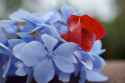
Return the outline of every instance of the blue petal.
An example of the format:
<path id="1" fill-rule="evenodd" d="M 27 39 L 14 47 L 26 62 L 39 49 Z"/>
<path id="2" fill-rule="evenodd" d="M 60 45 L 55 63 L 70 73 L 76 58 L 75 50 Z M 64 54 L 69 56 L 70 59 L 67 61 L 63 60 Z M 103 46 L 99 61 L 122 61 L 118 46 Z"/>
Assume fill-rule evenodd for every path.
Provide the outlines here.
<path id="1" fill-rule="evenodd" d="M 96 56 L 101 54 L 105 52 L 105 49 L 102 49 L 102 45 L 101 40 L 96 40 L 98 41 L 95 41 L 91 51 L 88 53 L 91 55 L 95 55 Z"/>
<path id="2" fill-rule="evenodd" d="M 77 51 L 76 50 L 75 55 L 79 60 L 87 69 L 92 70 L 93 68 L 93 66 L 92 57 L 85 52 L 83 51 Z"/>
<path id="3" fill-rule="evenodd" d="M 59 80 L 65 82 L 63 83 L 68 82 L 70 81 L 70 76 L 72 75 L 68 74 L 65 74 L 67 73 L 60 72 L 59 75 Z"/>
<path id="4" fill-rule="evenodd" d="M 51 17 L 55 15 L 55 11 L 51 11 L 43 15 L 40 14 L 42 13 L 36 13 L 34 14 L 35 16 L 40 18 L 42 20 L 40 21 L 47 22 L 48 23 L 51 18 Z"/>
<path id="5" fill-rule="evenodd" d="M 53 65 L 51 60 L 45 59 L 42 61 L 40 61 L 42 62 L 36 65 L 38 66 L 35 66 L 34 71 L 34 76 L 35 80 L 39 83 L 47 83 L 54 78 L 55 72 Z"/>
<path id="6" fill-rule="evenodd" d="M 58 31 L 55 27 L 55 26 L 48 24 L 42 24 L 40 25 L 42 28 L 41 33 L 43 34 L 44 33 L 48 34 L 56 38 L 60 38 L 60 35 Z"/>
<path id="7" fill-rule="evenodd" d="M 41 23 L 37 17 L 36 17 L 32 14 L 24 10 L 20 10 L 22 9 L 19 10 L 11 15 L 10 14 L 10 19 L 15 20 L 25 20 L 30 22 L 34 24 L 35 23 L 36 24 L 40 24 Z"/>
<path id="8" fill-rule="evenodd" d="M 74 55 L 73 55 L 76 50 L 77 50 L 77 46 L 75 44 L 71 43 L 64 43 L 62 44 L 58 47 L 56 48 L 55 53 L 56 55 L 64 58 L 68 60 L 72 63 L 76 63 L 76 60 Z"/>
<path id="9" fill-rule="evenodd" d="M 86 77 L 87 80 L 93 82 L 104 82 L 108 80 L 108 78 L 104 75 L 98 72 L 92 71 L 88 71 L 90 70 L 86 71 L 87 76 Z"/>
<path id="10" fill-rule="evenodd" d="M 1 20 L 0 27 L 2 27 L 7 33 L 14 34 L 15 34 L 17 30 L 17 28 L 15 24 L 16 22 L 15 21 L 7 20 L 3 20 L 2 22 Z M 3 30 L 3 32 L 4 32 L 4 31 Z"/>
<path id="11" fill-rule="evenodd" d="M 55 47 L 58 42 L 58 40 L 57 39 L 46 34 L 43 34 L 41 37 L 42 40 L 45 45 L 49 51 L 52 51 L 54 47 Z"/>
<path id="12" fill-rule="evenodd" d="M 27 33 L 33 30 L 36 26 L 36 25 L 30 22 L 25 22 L 25 20 L 23 24 L 19 26 L 20 31 L 23 32 L 27 32 Z M 18 27 L 18 26 L 17 25 L 17 27 Z"/>
<path id="13" fill-rule="evenodd" d="M 23 43 L 24 41 L 20 39 L 9 39 L 8 41 L 9 47 L 13 48 L 14 46 L 20 43 Z"/>
<path id="14" fill-rule="evenodd" d="M 62 21 L 63 20 L 60 14 L 58 13 L 60 12 L 55 11 L 49 20 L 49 23 L 52 24 L 57 23 L 55 22 Z"/>
<path id="15" fill-rule="evenodd" d="M 104 60 L 99 56 L 95 56 L 94 58 L 93 56 L 93 62 L 94 70 L 98 71 L 102 70 L 105 64 L 106 64 Z"/>
<path id="16" fill-rule="evenodd" d="M 71 59 L 68 57 L 67 57 L 56 55 L 57 56 L 53 57 L 53 61 L 54 59 L 55 64 L 60 71 L 65 73 L 69 73 L 69 74 L 74 72 L 75 71 L 75 67 L 71 60 L 73 59 Z"/>
<path id="17" fill-rule="evenodd" d="M 13 50 L 14 54 L 16 57 L 24 62 L 24 64 L 30 67 L 35 65 L 39 63 L 45 56 L 47 54 L 43 46 L 40 42 L 34 41 L 31 42 L 27 44 L 22 43 L 15 46 Z"/>
<path id="18" fill-rule="evenodd" d="M 18 45 L 14 46 L 13 51 L 14 56 L 17 58 L 21 60 L 21 56 L 20 54 L 21 48 L 22 50 L 25 45 L 26 45 L 25 41 L 24 43 L 16 44 Z"/>
<path id="19" fill-rule="evenodd" d="M 73 54 L 77 49 L 78 48 L 77 45 L 76 45 L 73 43 L 66 43 L 68 42 L 61 44 L 60 46 L 56 48 L 55 53 L 56 54 L 62 56 L 69 56 L 73 55 Z"/>
<path id="20" fill-rule="evenodd" d="M 55 23 L 54 24 L 54 25 L 60 34 L 64 34 L 64 33 L 68 32 L 68 29 L 66 24 L 65 23 L 57 22 Z"/>

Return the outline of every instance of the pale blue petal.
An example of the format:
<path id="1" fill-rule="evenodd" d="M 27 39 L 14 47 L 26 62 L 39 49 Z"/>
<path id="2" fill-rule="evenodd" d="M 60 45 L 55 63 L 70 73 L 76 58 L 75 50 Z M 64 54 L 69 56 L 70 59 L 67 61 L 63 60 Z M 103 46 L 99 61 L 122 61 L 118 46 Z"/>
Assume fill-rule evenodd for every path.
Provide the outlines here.
<path id="1" fill-rule="evenodd" d="M 55 23 L 54 24 L 54 25 L 60 34 L 64 34 L 64 33 L 68 32 L 68 29 L 66 24 L 65 23 L 57 22 Z"/>
<path id="2" fill-rule="evenodd" d="M 98 41 L 95 41 L 93 46 L 90 52 L 88 53 L 91 55 L 95 55 L 96 56 L 101 54 L 105 52 L 105 49 L 102 49 L 102 45 L 101 40 L 96 40 Z"/>
<path id="3" fill-rule="evenodd" d="M 27 44 L 20 44 L 15 46 L 13 50 L 14 51 L 14 55 L 18 58 L 24 62 L 24 64 L 30 67 L 31 66 L 33 66 L 39 63 L 46 55 L 47 54 L 43 46 L 40 42 L 34 41 L 31 42 Z"/>
<path id="4" fill-rule="evenodd" d="M 45 22 L 50 22 L 50 18 L 51 20 L 52 16 L 55 16 L 55 12 L 53 11 L 51 11 L 46 14 L 42 16 L 42 18 L 44 21 Z"/>
<path id="5" fill-rule="evenodd" d="M 44 44 L 50 52 L 51 51 L 52 51 L 54 47 L 55 47 L 58 42 L 59 41 L 55 38 L 49 35 L 45 34 L 41 35 L 41 38 Z"/>
<path id="6" fill-rule="evenodd" d="M 59 12 L 55 11 L 51 11 L 54 13 L 51 13 L 51 15 L 47 22 L 50 22 L 48 23 L 53 24 L 59 21 L 62 21 L 63 20 Z"/>
<path id="7" fill-rule="evenodd" d="M 109 78 L 104 75 L 98 72 L 92 71 L 87 70 L 86 73 L 87 74 L 86 78 L 88 81 L 95 82 L 104 82 L 108 80 L 108 79 Z"/>
<path id="8" fill-rule="evenodd" d="M 28 12 L 24 10 L 19 10 L 10 15 L 10 19 L 15 20 L 23 20 L 23 18 L 26 18 L 31 16 L 32 15 Z"/>
<path id="9" fill-rule="evenodd" d="M 34 16 L 38 17 L 42 20 L 40 21 L 46 22 L 50 22 L 48 21 L 52 18 L 51 17 L 55 15 L 55 11 L 49 11 L 49 12 L 43 15 L 40 14 L 42 13 L 34 13 Z"/>
<path id="10" fill-rule="evenodd" d="M 87 69 L 92 70 L 93 68 L 93 66 L 92 57 L 85 52 L 83 51 L 77 51 L 76 50 L 75 55 L 79 60 Z"/>
<path id="11" fill-rule="evenodd" d="M 60 38 L 60 35 L 58 31 L 54 25 L 46 24 L 42 24 L 40 25 L 42 28 L 41 33 L 43 34 L 45 34 L 43 33 L 48 34 L 56 38 Z"/>
<path id="12" fill-rule="evenodd" d="M 69 74 L 75 71 L 75 67 L 71 60 L 69 60 L 69 58 L 63 56 L 55 55 L 57 56 L 53 57 L 53 59 L 55 63 L 55 64 L 60 71 L 65 73 L 69 73 Z"/>
<path id="13" fill-rule="evenodd" d="M 55 72 L 53 65 L 51 60 L 46 59 L 42 60 L 39 64 L 36 65 L 38 66 L 35 66 L 34 71 L 34 76 L 35 80 L 39 83 L 47 83 L 54 78 Z"/>
<path id="14" fill-rule="evenodd" d="M 66 43 L 68 42 L 61 44 L 60 46 L 56 48 L 55 53 L 56 55 L 63 56 L 68 56 L 66 57 L 71 56 L 72 56 L 75 51 L 77 50 L 78 46 L 73 43 Z"/>
<path id="15" fill-rule="evenodd" d="M 41 23 L 37 17 L 36 17 L 32 14 L 24 10 L 20 10 L 22 9 L 19 10 L 16 12 L 10 15 L 10 19 L 15 20 L 25 20 L 30 22 L 34 24 L 34 23 L 39 24 Z"/>
<path id="16" fill-rule="evenodd" d="M 72 75 L 68 74 L 65 73 L 61 72 L 60 72 L 59 75 L 59 80 L 65 83 L 66 81 L 66 83 L 70 81 L 70 76 Z"/>
<path id="17" fill-rule="evenodd" d="M 20 43 L 23 43 L 24 41 L 20 39 L 9 39 L 8 41 L 9 47 L 13 48 L 14 46 Z"/>
<path id="18" fill-rule="evenodd" d="M 2 27 L 6 32 L 11 34 L 15 34 L 17 30 L 17 28 L 15 24 L 16 24 L 16 21 L 8 20 L 2 20 L 4 21 L 0 21 L 0 27 Z M 3 30 L 3 32 L 4 32 L 4 31 Z"/>
<path id="19" fill-rule="evenodd" d="M 75 44 L 71 43 L 64 43 L 62 44 L 58 47 L 56 48 L 55 53 L 56 56 L 59 56 L 63 58 L 72 63 L 77 63 L 77 61 L 74 55 L 74 53 L 77 49 L 77 46 Z"/>

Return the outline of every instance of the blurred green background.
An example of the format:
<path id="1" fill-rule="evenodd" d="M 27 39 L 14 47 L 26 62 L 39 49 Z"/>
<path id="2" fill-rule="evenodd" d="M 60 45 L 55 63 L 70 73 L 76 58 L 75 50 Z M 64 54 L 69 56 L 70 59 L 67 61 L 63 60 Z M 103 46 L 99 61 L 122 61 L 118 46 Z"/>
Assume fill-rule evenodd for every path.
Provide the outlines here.
<path id="1" fill-rule="evenodd" d="M 107 35 L 103 41 L 105 45 L 104 46 L 106 47 L 107 51 L 106 55 L 108 59 L 125 59 L 125 0 L 117 0 L 117 4 L 118 4 L 120 11 L 118 12 L 120 12 L 118 16 L 110 23 L 104 23 L 105 28 L 108 34 Z"/>
<path id="2" fill-rule="evenodd" d="M 104 46 L 107 50 L 105 58 L 110 59 L 125 59 L 125 0 L 117 0 L 117 4 L 120 10 L 118 11 L 119 13 L 117 17 L 113 20 L 110 22 L 102 22 L 104 25 L 107 32 L 107 36 L 103 39 Z M 7 12 L 3 14 L 5 15 L 0 15 L 1 17 L 0 16 L 1 20 L 3 18 L 7 18 L 8 14 L 9 14 L 15 11 L 22 6 L 21 5 L 22 0 L 0 0 L 7 5 L 5 5 L 6 11 Z"/>

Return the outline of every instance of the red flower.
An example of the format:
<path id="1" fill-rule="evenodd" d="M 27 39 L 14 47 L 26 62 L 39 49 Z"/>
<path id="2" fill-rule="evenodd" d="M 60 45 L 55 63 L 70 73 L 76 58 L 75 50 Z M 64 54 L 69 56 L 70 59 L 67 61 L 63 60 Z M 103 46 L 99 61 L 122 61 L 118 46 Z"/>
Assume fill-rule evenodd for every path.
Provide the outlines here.
<path id="1" fill-rule="evenodd" d="M 65 34 L 63 34 L 63 38 L 68 41 L 76 43 L 80 45 L 83 50 L 88 51 L 90 51 L 93 44 L 94 40 L 98 40 L 104 37 L 106 33 L 103 27 L 98 21 L 91 17 L 86 15 L 82 16 L 77 16 L 73 15 L 69 17 L 68 22 L 68 26 L 69 32 Z"/>

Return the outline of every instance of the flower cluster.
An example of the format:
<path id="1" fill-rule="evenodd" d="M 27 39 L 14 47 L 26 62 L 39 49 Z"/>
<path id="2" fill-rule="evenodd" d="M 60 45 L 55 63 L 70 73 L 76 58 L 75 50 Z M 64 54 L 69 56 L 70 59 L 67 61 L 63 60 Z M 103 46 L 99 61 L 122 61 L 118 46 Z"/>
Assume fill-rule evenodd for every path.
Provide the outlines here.
<path id="1" fill-rule="evenodd" d="M 36 13 L 30 13 L 26 11 L 22 10 L 20 10 L 10 15 L 9 19 L 0 21 L 0 57 L 5 60 L 0 60 L 1 65 L 1 69 L 3 69 L 3 77 L 15 75 L 21 76 L 32 75 L 38 83 L 47 83 L 53 79 L 56 74 L 60 80 L 64 82 L 68 82 L 70 81 L 70 77 L 71 75 L 76 76 L 80 76 L 79 83 L 83 83 L 86 81 L 84 80 L 93 81 L 106 81 L 107 77 L 102 74 L 101 71 L 104 65 L 105 65 L 105 62 L 99 55 L 106 51 L 102 49 L 101 38 L 103 38 L 105 34 L 105 32 L 103 28 L 100 23 L 91 17 L 86 15 L 84 16 L 78 16 L 73 12 L 66 6 L 62 7 L 62 8 L 55 11 L 51 11 L 44 15 L 43 15 Z"/>

